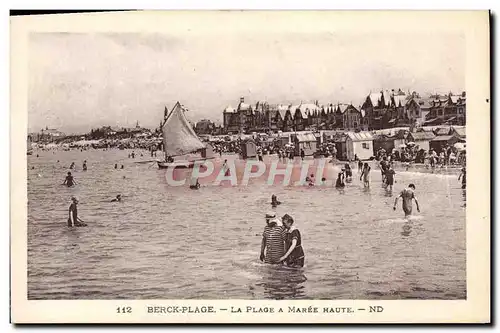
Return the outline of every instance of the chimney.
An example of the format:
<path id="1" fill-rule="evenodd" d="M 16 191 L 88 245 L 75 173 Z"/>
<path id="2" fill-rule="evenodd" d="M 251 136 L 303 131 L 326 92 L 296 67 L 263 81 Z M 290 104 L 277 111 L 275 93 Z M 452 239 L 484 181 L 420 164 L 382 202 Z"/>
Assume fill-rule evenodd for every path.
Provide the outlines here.
<path id="1" fill-rule="evenodd" d="M 462 97 L 466 97 L 466 93 L 464 90 L 461 95 Z"/>
<path id="2" fill-rule="evenodd" d="M 244 97 L 240 97 L 240 103 L 244 103 Z"/>

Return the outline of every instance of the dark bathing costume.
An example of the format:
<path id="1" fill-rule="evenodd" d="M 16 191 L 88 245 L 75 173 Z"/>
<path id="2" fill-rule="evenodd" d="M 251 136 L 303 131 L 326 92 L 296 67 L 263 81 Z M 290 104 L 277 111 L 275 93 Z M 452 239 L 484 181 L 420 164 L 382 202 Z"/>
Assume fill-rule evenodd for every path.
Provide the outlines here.
<path id="1" fill-rule="evenodd" d="M 289 256 L 285 259 L 287 266 L 294 267 L 303 267 L 304 263 L 305 257 L 303 249 L 301 245 L 301 237 L 300 233 L 298 229 L 295 229 L 290 232 L 287 232 L 285 236 L 285 249 L 289 249 L 291 245 L 294 238 L 298 240 L 296 246 Z"/>

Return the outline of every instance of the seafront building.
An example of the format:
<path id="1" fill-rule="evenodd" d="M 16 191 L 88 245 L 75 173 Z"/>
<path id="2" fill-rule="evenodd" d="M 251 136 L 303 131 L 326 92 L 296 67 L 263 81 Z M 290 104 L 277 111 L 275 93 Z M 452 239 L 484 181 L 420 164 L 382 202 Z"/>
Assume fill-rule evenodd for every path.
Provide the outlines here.
<path id="1" fill-rule="evenodd" d="M 236 107 L 228 106 L 223 110 L 223 126 L 221 131 L 225 134 L 247 134 L 255 132 L 269 132 L 273 133 L 295 131 L 339 130 L 358 132 L 403 127 L 408 127 L 412 128 L 425 126 L 446 125 L 464 126 L 466 121 L 466 92 L 456 95 L 450 93 L 443 95 L 432 95 L 428 97 L 422 97 L 416 92 L 405 92 L 400 89 L 393 89 L 376 92 L 370 92 L 359 105 L 351 103 L 333 103 L 321 104 L 317 101 L 307 103 L 302 101 L 298 104 L 273 104 L 263 101 L 259 101 L 254 104 L 248 103 L 242 96 Z"/>

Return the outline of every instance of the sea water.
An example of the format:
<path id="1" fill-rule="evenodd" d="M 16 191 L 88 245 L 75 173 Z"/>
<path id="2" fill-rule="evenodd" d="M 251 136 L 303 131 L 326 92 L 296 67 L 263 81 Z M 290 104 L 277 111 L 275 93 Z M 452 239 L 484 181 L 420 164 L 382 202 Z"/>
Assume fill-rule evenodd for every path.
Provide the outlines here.
<path id="1" fill-rule="evenodd" d="M 354 166 L 352 182 L 340 191 L 332 187 L 317 187 L 271 186 L 257 180 L 246 186 L 211 186 L 207 183 L 198 190 L 190 190 L 188 186 L 174 187 L 165 185 L 165 170 L 159 170 L 146 151 L 136 151 L 136 159 L 128 159 L 128 150 L 38 151 L 28 157 L 28 299 L 389 299 L 462 299 L 466 298 L 465 195 L 454 171 L 430 173 L 397 170 L 392 194 L 382 187 L 379 168 L 372 162 L 371 185 L 366 189 L 359 179 L 359 171 Z M 292 215 L 301 234 L 305 257 L 305 268 L 292 269 L 260 263 L 259 257 L 265 213 L 271 209 L 270 198 L 275 193 L 282 204 L 274 209 L 279 217 L 286 213 Z M 395 196 L 410 183 L 414 183 L 421 210 L 415 217 L 405 219 L 399 203 L 397 212 L 392 209 Z M 78 215 L 89 225 L 85 228 L 68 228 L 66 224 L 71 195 L 79 198 Z M 72 171 L 78 185 L 70 188 L 61 185 L 68 171 Z M 124 201 L 116 204 L 109 201 L 120 193 Z M 329 165 L 333 178 L 340 170 L 338 166 Z M 225 158 L 237 158 L 223 156 L 212 161 L 220 166 Z M 82 161 L 87 159 L 88 171 L 82 171 Z M 67 170 L 73 160 L 77 170 Z M 265 156 L 265 161 L 277 158 Z"/>

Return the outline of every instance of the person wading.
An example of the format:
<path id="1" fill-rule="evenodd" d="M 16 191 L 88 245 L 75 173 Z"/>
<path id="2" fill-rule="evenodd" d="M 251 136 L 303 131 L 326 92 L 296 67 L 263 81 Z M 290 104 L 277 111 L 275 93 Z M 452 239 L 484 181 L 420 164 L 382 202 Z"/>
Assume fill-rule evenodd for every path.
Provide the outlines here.
<path id="1" fill-rule="evenodd" d="M 283 223 L 286 231 L 285 238 L 285 243 L 286 253 L 278 260 L 281 262 L 285 262 L 287 266 L 292 267 L 304 267 L 305 257 L 301 242 L 301 235 L 299 230 L 294 226 L 294 220 L 290 215 L 286 214 L 281 218 Z"/>
<path id="2" fill-rule="evenodd" d="M 68 227 L 77 227 L 86 226 L 85 222 L 78 217 L 78 213 L 77 209 L 78 201 L 76 197 L 72 197 L 71 199 L 72 201 L 71 205 L 69 207 L 69 215 L 67 223 L 68 223 Z"/>
<path id="3" fill-rule="evenodd" d="M 63 183 L 63 185 L 65 185 L 69 187 L 76 185 L 76 182 L 73 177 L 71 173 L 72 172 L 68 172 L 66 177 Z"/>
<path id="4" fill-rule="evenodd" d="M 276 218 L 276 213 L 271 212 L 266 214 L 266 225 L 264 229 L 261 247 L 260 260 L 268 264 L 276 264 L 280 263 L 280 259 L 285 253 L 285 249 L 284 244 L 286 231 L 279 223 L 279 222 Z"/>
<path id="5" fill-rule="evenodd" d="M 420 212 L 419 204 L 417 198 L 416 198 L 414 193 L 415 189 L 415 185 L 413 184 L 409 184 L 408 188 L 404 189 L 400 194 L 395 200 L 393 210 L 396 210 L 396 208 L 399 197 L 401 197 L 403 202 L 402 203 L 402 207 L 406 217 L 410 216 L 412 213 L 412 200 L 415 200 L 417 211 Z"/>

